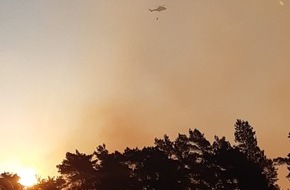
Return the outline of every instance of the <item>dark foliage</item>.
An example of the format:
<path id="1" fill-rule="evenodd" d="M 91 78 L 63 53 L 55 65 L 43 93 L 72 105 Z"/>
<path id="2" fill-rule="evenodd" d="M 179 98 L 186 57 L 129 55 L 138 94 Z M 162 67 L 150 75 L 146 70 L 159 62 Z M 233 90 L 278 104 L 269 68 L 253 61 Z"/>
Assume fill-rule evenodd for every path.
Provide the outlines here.
<path id="1" fill-rule="evenodd" d="M 277 190 L 280 188 L 276 185 L 277 177 L 277 173 L 273 160 L 267 158 L 263 151 L 259 148 L 255 132 L 247 121 L 237 120 L 235 126 L 235 144 L 231 145 L 224 137 L 220 138 L 216 137 L 213 143 L 210 143 L 198 129 L 190 130 L 188 134 L 179 134 L 175 140 L 171 140 L 167 135 L 160 139 L 155 139 L 155 146 L 140 148 L 126 148 L 123 153 L 116 151 L 110 154 L 105 145 L 98 146 L 94 152 L 88 155 L 80 152 L 77 149 L 75 153 L 68 152 L 61 164 L 57 165 L 58 170 L 61 176 L 57 178 L 39 179 L 39 183 L 30 189 L 32 190 L 58 190 L 62 189 L 71 190 Z M 290 171 L 290 153 L 287 158 L 276 158 L 275 163 L 283 164 L 287 164 Z"/>
<path id="2" fill-rule="evenodd" d="M 98 190 L 127 190 L 131 189 L 138 190 L 176 190 L 205 189 L 220 190 L 224 189 L 239 190 L 254 190 L 258 189 L 269 190 L 279 189 L 276 184 L 277 176 L 277 172 L 274 166 L 273 161 L 265 156 L 264 151 L 259 148 L 255 134 L 252 128 L 247 121 L 237 120 L 235 127 L 235 140 L 236 144 L 233 146 L 224 138 L 215 137 L 215 141 L 211 144 L 198 129 L 190 130 L 188 135 L 181 134 L 173 141 L 166 135 L 161 139 L 155 139 L 155 146 L 149 147 L 131 149 L 127 148 L 123 153 L 117 152 L 111 153 L 106 149 L 105 145 L 99 146 L 93 154 L 89 155 L 81 154 L 77 150 L 75 154 L 71 153 L 66 153 L 66 158 L 61 164 L 57 166 L 62 176 L 66 181 L 65 186 L 67 189 Z"/>
<path id="3" fill-rule="evenodd" d="M 40 179 L 39 177 L 38 182 L 38 183 L 32 187 L 28 188 L 28 190 L 60 190 L 64 187 L 65 181 L 65 180 L 60 177 L 54 178 L 56 177 L 49 177 L 46 179 Z"/>
<path id="4" fill-rule="evenodd" d="M 20 177 L 16 174 L 11 173 L 7 172 L 3 172 L 5 173 L 0 174 L 0 190 L 1 188 L 7 190 L 13 189 L 16 190 L 20 190 L 24 189 L 24 186 L 23 186 L 19 183 Z"/>
<path id="5" fill-rule="evenodd" d="M 135 189 L 133 183 L 134 182 L 131 177 L 131 170 L 126 163 L 124 157 L 124 155 L 116 151 L 116 152 L 109 154 L 108 150 L 105 147 L 105 145 L 98 147 L 94 154 L 95 154 L 97 159 L 98 163 L 96 166 L 98 179 L 98 183 L 96 185 L 96 189 L 105 190 L 109 190 L 113 189 L 116 190 L 120 190 Z"/>
<path id="6" fill-rule="evenodd" d="M 253 129 L 247 121 L 237 120 L 236 124 L 235 125 L 235 140 L 237 144 L 235 147 L 242 153 L 246 156 L 247 160 L 256 165 L 261 170 L 260 173 L 265 176 L 265 180 L 267 180 L 263 183 L 267 183 L 268 190 L 269 189 L 278 189 L 278 187 L 274 184 L 277 180 L 277 170 L 274 166 L 274 161 L 266 157 L 263 150 L 260 149 L 257 144 L 257 140 L 255 135 L 255 131 L 253 131 Z"/>
<path id="7" fill-rule="evenodd" d="M 96 162 L 93 158 L 93 154 L 89 155 L 88 155 L 81 153 L 77 150 L 76 149 L 76 153 L 69 153 L 69 151 L 66 155 L 66 159 L 63 160 L 62 164 L 58 165 L 57 167 L 64 180 L 66 181 L 65 185 L 64 185 L 66 189 L 79 190 L 92 190 L 94 189 L 98 179 L 96 174 L 96 165 L 95 167 Z"/>
<path id="8" fill-rule="evenodd" d="M 287 156 L 288 157 L 279 157 L 275 159 L 274 158 L 274 162 L 278 165 L 282 165 L 286 164 L 287 166 L 287 168 L 289 172 L 287 176 L 286 176 L 290 181 L 290 151 Z M 290 131 L 288 135 L 289 141 L 290 139 Z"/>

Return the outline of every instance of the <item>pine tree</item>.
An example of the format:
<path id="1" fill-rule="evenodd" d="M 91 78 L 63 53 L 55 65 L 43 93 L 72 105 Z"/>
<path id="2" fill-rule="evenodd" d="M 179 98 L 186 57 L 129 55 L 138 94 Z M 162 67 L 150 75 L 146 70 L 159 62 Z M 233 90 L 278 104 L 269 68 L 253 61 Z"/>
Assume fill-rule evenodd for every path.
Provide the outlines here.
<path id="1" fill-rule="evenodd" d="M 237 120 L 236 124 L 235 125 L 235 141 L 237 144 L 235 147 L 240 151 L 245 154 L 248 160 L 253 162 L 259 165 L 259 166 L 262 170 L 262 175 L 263 173 L 266 177 L 268 185 L 268 189 L 278 189 L 277 185 L 275 185 L 275 184 L 277 180 L 277 170 L 274 166 L 274 164 L 273 160 L 266 157 L 263 150 L 260 149 L 257 142 L 256 134 L 252 127 L 247 121 Z"/>

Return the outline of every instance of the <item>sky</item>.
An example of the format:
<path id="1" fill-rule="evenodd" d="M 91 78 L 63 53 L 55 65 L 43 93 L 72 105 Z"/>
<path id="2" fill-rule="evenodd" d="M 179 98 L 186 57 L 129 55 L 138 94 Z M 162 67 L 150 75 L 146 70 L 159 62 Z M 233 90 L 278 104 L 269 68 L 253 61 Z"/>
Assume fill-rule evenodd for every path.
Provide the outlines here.
<path id="1" fill-rule="evenodd" d="M 235 1 L 229 0 L 171 0 L 60 0 L 0 0 L 0 140 L 1 148 L 0 171 L 17 171 L 21 168 L 33 168 L 42 176 L 57 175 L 56 165 L 61 163 L 67 151 L 73 152 L 77 149 L 82 152 L 92 153 L 98 145 L 105 143 L 109 150 L 122 150 L 126 147 L 140 147 L 152 145 L 155 137 L 161 138 L 166 133 L 173 139 L 180 133 L 187 133 L 189 129 L 198 128 L 211 142 L 214 135 L 225 136 L 233 143 L 234 124 L 237 118 L 249 121 L 256 131 L 259 144 L 269 157 L 286 156 L 289 151 L 289 143 L 287 136 L 290 129 L 290 52 L 290 1 L 268 0 Z M 165 5 L 167 9 L 161 13 L 148 11 L 160 5 Z M 280 185 L 289 186 L 284 168 Z"/>

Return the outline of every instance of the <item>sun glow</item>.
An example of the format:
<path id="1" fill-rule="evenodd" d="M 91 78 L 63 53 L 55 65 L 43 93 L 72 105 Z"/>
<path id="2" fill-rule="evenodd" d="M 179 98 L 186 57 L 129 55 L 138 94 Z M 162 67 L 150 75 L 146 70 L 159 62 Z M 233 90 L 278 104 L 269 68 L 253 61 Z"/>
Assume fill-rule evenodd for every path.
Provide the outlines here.
<path id="1" fill-rule="evenodd" d="M 32 169 L 22 169 L 22 170 L 18 172 L 18 174 L 20 178 L 19 183 L 26 187 L 28 187 L 32 186 L 37 183 L 36 172 Z"/>

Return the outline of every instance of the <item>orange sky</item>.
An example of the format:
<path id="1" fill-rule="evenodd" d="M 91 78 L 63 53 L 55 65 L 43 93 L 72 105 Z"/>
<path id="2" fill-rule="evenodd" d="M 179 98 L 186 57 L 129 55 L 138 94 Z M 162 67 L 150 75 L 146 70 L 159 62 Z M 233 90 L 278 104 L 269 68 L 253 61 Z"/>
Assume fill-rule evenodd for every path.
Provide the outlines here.
<path id="1" fill-rule="evenodd" d="M 0 3 L 0 113 L 1 147 L 0 170 L 16 170 L 20 167 L 33 167 L 42 175 L 56 175 L 56 164 L 61 163 L 66 151 L 73 151 L 77 148 L 83 152 L 91 153 L 96 146 L 104 142 L 110 150 L 137 146 L 152 145 L 153 139 L 167 133 L 174 139 L 178 132 L 185 133 L 191 128 L 199 128 L 210 141 L 214 135 L 225 136 L 232 141 L 233 137 L 233 126 L 237 118 L 248 120 L 257 132 L 259 144 L 270 157 L 283 156 L 289 152 L 289 143 L 286 136 L 290 130 L 290 74 L 290 3 L 286 0 L 281 3 L 277 0 L 259 0 L 243 1 L 221 0 L 217 1 L 193 0 L 173 1 L 157 0 L 61 0 L 20 0 L 16 1 L 4 0 Z M 167 7 L 166 11 L 159 13 L 151 13 L 147 10 L 163 4 Z M 289 186 L 289 182 L 283 179 L 282 185 Z"/>

